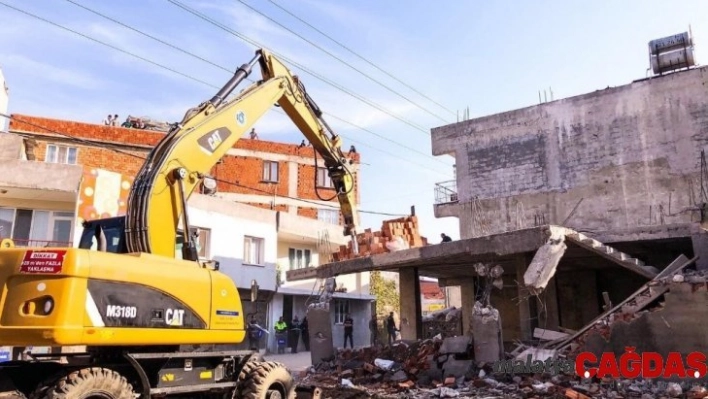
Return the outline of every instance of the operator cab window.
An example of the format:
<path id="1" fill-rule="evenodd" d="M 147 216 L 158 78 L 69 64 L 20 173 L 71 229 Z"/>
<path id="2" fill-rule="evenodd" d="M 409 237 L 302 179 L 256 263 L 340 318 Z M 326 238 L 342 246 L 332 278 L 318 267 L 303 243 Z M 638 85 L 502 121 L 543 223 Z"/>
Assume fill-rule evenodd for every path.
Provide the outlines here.
<path id="1" fill-rule="evenodd" d="M 99 227 L 106 241 L 106 246 L 105 251 L 115 253 L 125 253 L 124 234 L 124 227 L 123 218 L 114 218 L 98 220 L 84 223 L 84 229 L 79 244 L 79 248 L 95 250 L 99 250 L 99 240 L 98 235 Z"/>

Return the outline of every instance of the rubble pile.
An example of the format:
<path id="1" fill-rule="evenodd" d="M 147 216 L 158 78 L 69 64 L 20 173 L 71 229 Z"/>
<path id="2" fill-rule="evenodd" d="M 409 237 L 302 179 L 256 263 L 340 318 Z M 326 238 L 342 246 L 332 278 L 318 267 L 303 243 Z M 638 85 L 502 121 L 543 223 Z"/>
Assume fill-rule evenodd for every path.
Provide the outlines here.
<path id="1" fill-rule="evenodd" d="M 652 296 L 648 296 L 648 301 L 644 296 L 640 295 L 628 301 L 619 311 L 608 313 L 607 316 L 598 320 L 586 331 L 572 339 L 573 343 L 572 347 L 565 351 L 566 355 L 571 357 L 577 355 L 584 347 L 587 339 L 592 335 L 598 334 L 606 340 L 610 340 L 612 326 L 615 322 L 622 321 L 628 323 L 641 317 L 644 313 L 657 311 L 663 309 L 664 305 L 662 301 L 655 302 Z M 683 272 L 667 276 L 647 283 L 647 287 L 654 290 L 655 294 L 661 294 L 666 291 L 671 284 L 680 283 L 694 284 L 694 288 L 708 284 L 708 272 L 704 271 L 688 270 L 684 270 Z M 661 298 L 661 295 L 656 295 L 656 298 Z"/>
<path id="2" fill-rule="evenodd" d="M 333 258 L 335 262 L 350 259 L 385 253 L 403 249 L 425 246 L 428 244 L 426 238 L 420 236 L 418 228 L 418 220 L 416 216 L 410 216 L 406 217 L 384 221 L 380 231 L 374 231 L 367 229 L 356 236 L 359 249 L 359 255 L 354 255 L 351 242 L 347 245 L 341 245 L 338 252 L 333 253 Z"/>
<path id="3" fill-rule="evenodd" d="M 708 389 L 690 382 L 674 383 L 648 380 L 604 379 L 581 379 L 573 374 L 524 373 L 514 374 L 495 370 L 492 364 L 479 363 L 470 357 L 472 350 L 472 339 L 464 336 L 442 339 L 438 337 L 410 343 L 399 342 L 391 346 L 366 347 L 359 349 L 340 349 L 331 361 L 322 362 L 303 373 L 299 384 L 316 386 L 322 389 L 323 397 L 340 399 L 377 398 L 463 398 L 467 397 L 488 398 L 517 398 L 521 399 L 552 398 L 587 399 L 594 398 L 682 398 L 699 399 L 708 398 Z"/>

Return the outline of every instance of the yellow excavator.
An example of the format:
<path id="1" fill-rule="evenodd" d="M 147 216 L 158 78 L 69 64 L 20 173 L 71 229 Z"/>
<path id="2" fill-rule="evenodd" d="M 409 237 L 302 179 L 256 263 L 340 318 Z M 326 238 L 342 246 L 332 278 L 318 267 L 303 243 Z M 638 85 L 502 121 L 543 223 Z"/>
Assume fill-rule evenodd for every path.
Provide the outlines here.
<path id="1" fill-rule="evenodd" d="M 37 354 L 30 360 L 0 363 L 0 398 L 124 399 L 161 397 L 279 399 L 294 398 L 298 393 L 292 378 L 283 364 L 263 360 L 257 353 L 233 348 L 245 340 L 246 328 L 241 300 L 234 281 L 219 271 L 218 262 L 199 260 L 195 239 L 189 233 L 188 198 L 213 167 L 273 104 L 281 107 L 321 156 L 336 190 L 344 221 L 344 231 L 356 246 L 357 217 L 352 176 L 338 136 L 332 132 L 300 80 L 269 52 L 260 48 L 249 63 L 242 65 L 215 96 L 188 111 L 150 152 L 131 188 L 126 216 L 86 221 L 78 248 L 17 248 L 6 242 L 0 250 L 0 344 L 14 346 L 86 346 L 85 353 L 62 353 L 63 362 L 50 361 Z M 263 77 L 229 100 L 229 96 L 258 63 Z M 175 249 L 181 234 L 183 242 L 181 254 Z"/>

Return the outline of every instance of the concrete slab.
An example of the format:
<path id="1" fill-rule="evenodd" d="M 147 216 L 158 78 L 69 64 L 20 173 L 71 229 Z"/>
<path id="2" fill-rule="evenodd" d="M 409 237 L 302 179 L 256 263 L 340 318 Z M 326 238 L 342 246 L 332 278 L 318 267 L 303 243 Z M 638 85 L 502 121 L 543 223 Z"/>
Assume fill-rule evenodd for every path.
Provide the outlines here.
<path id="1" fill-rule="evenodd" d="M 331 276 L 378 270 L 387 270 L 396 271 L 402 268 L 419 267 L 419 275 L 437 278 L 448 278 L 469 275 L 472 271 L 472 265 L 477 262 L 496 262 L 502 264 L 513 261 L 514 257 L 523 253 L 533 253 L 545 243 L 551 235 L 551 232 L 563 227 L 546 225 L 493 235 L 450 242 L 359 258 L 322 265 L 316 268 L 297 269 L 286 272 L 288 281 L 296 281 L 314 278 L 326 278 Z"/>

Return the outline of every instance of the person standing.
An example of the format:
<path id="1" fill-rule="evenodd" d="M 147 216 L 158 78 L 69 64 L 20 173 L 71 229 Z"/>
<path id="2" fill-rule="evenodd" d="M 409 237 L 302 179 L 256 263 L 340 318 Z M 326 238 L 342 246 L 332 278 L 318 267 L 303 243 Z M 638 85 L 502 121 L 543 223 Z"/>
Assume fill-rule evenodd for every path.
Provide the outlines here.
<path id="1" fill-rule="evenodd" d="M 275 333 L 277 344 L 277 349 L 279 354 L 285 353 L 285 349 L 287 344 L 287 336 L 286 332 L 288 327 L 286 322 L 284 321 L 282 315 L 274 326 Z"/>
<path id="2" fill-rule="evenodd" d="M 394 314 L 395 313 L 391 312 L 390 313 L 386 320 L 386 329 L 388 333 L 388 341 L 389 345 L 393 343 L 395 341 L 396 337 L 396 332 L 399 331 L 396 327 L 395 321 L 394 318 Z"/>
<path id="3" fill-rule="evenodd" d="M 371 320 L 369 321 L 370 337 L 370 345 L 373 346 L 377 345 L 378 338 L 377 340 L 378 328 L 376 314 L 372 314 Z"/>
<path id="4" fill-rule="evenodd" d="M 350 345 L 353 350 L 353 320 L 349 314 L 346 314 L 344 322 L 344 348 L 346 348 L 347 343 L 347 339 L 349 339 Z"/>
<path id="5" fill-rule="evenodd" d="M 297 348 L 299 343 L 300 337 L 300 324 L 299 317 L 295 316 L 290 327 L 288 340 L 290 344 L 291 353 L 297 353 Z"/>
<path id="6" fill-rule="evenodd" d="M 251 316 L 248 327 L 248 331 L 249 343 L 250 350 L 259 351 L 259 343 L 260 337 L 262 333 L 260 329 L 258 328 L 256 320 L 254 316 Z"/>
<path id="7" fill-rule="evenodd" d="M 305 351 L 310 351 L 309 330 L 307 316 L 305 316 L 302 321 L 300 326 L 302 338 L 305 349 Z"/>

